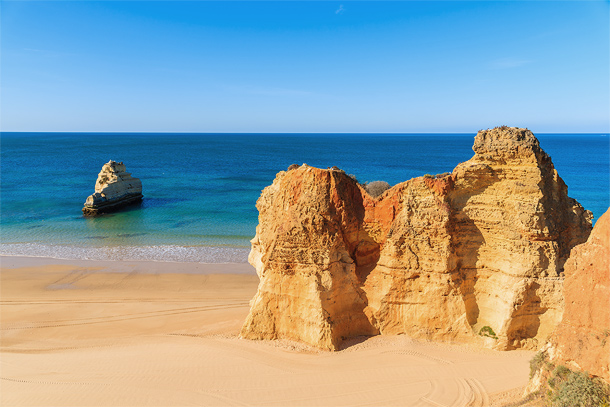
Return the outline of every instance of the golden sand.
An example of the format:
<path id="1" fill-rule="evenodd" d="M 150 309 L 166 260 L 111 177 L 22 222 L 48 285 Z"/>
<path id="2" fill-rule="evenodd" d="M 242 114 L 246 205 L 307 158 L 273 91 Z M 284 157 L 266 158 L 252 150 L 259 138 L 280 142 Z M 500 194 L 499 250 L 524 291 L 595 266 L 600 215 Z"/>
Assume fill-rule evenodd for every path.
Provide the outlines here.
<path id="1" fill-rule="evenodd" d="M 500 352 L 459 345 L 429 343 L 400 336 L 351 339 L 340 352 L 324 352 L 290 341 L 252 341 L 239 339 L 238 334 L 257 288 L 258 278 L 248 264 L 207 265 L 188 263 L 75 261 L 62 260 L 2 257 L 1 290 L 0 405 L 5 406 L 94 406 L 181 406 L 186 405 L 241 406 L 245 405 L 352 406 L 376 405 L 435 406 L 497 405 L 502 394 L 518 395 L 528 379 L 528 362 L 533 352 Z"/>

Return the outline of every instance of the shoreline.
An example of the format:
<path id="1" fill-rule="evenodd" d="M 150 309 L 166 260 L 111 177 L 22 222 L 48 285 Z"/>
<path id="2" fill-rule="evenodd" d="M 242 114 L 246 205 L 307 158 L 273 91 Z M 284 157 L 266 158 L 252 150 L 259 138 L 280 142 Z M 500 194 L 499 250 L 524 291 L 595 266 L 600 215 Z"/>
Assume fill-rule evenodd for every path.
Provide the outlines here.
<path id="1" fill-rule="evenodd" d="M 45 258 L 70 261 L 75 260 L 106 261 L 124 261 L 131 262 L 148 261 L 182 263 L 219 264 L 248 264 L 247 258 L 250 251 L 250 247 L 214 246 L 140 245 L 84 246 L 65 244 L 17 243 L 0 243 L 0 257 L 28 257 Z"/>
<path id="2" fill-rule="evenodd" d="M 112 273 L 170 274 L 239 274 L 256 275 L 255 268 L 248 263 L 236 263 L 232 262 L 218 263 L 181 262 L 150 260 L 101 260 L 79 259 L 67 259 L 38 256 L 13 256 L 0 254 L 0 271 L 5 269 L 10 270 L 25 268 L 39 268 L 47 266 L 65 266 L 88 269 L 99 272 Z"/>

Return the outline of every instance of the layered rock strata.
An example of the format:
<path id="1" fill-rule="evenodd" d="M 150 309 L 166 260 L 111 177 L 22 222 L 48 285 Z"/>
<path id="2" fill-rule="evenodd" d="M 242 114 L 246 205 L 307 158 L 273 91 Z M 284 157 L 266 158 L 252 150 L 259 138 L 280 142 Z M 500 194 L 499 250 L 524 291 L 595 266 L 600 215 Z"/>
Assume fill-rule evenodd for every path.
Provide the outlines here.
<path id="1" fill-rule="evenodd" d="M 592 214 L 567 195 L 567 187 L 554 168 L 551 159 L 540 147 L 538 141 L 530 131 L 522 129 L 504 128 L 478 132 L 473 148 L 475 155 L 472 159 L 457 166 L 453 172 L 454 188 L 448 193 L 455 239 L 453 246 L 460 277 L 460 291 L 464 298 L 468 322 L 477 333 L 484 326 L 489 326 L 498 334 L 499 340 L 495 347 L 502 349 L 536 348 L 546 340 L 560 319 L 563 308 L 562 290 L 564 264 L 573 246 L 585 242 L 590 233 Z"/>
<path id="2" fill-rule="evenodd" d="M 529 392 L 539 389 L 543 384 L 544 379 L 550 375 L 550 367 L 562 365 L 576 371 L 584 371 L 603 380 L 610 385 L 610 208 L 597 222 L 587 242 L 572 249 L 571 254 L 565 265 L 565 275 L 564 290 L 565 308 L 562 319 L 543 350 L 544 359 L 550 363 L 540 364 L 540 371 L 536 372 L 530 385 Z"/>
<path id="3" fill-rule="evenodd" d="M 143 197 L 142 192 L 142 185 L 140 179 L 132 177 L 130 173 L 126 172 L 126 166 L 121 162 L 110 161 L 103 166 L 101 171 L 98 175 L 95 187 L 95 193 L 89 196 L 86 201 L 82 210 L 85 215 L 89 216 L 117 210 L 125 206 L 141 201 Z"/>
<path id="4" fill-rule="evenodd" d="M 538 342 L 546 339 L 561 317 L 563 303 L 561 294 L 563 267 L 571 248 L 587 240 L 591 227 L 591 214 L 567 195 L 567 188 L 533 134 L 525 129 L 503 127 L 479 132 L 475 138 L 473 158 L 457 166 L 452 174 L 436 177 L 420 177 L 396 185 L 377 198 L 371 197 L 361 185 L 340 170 L 322 170 L 305 165 L 278 174 L 272 185 L 264 189 L 257 203 L 259 222 L 249 258 L 261 280 L 241 333 L 243 338 L 260 339 L 289 338 L 299 340 L 324 349 L 337 350 L 345 338 L 361 335 L 400 334 L 439 340 L 477 340 L 481 327 L 490 327 L 499 339 L 486 338 L 488 345 L 501 349 L 537 346 Z"/>

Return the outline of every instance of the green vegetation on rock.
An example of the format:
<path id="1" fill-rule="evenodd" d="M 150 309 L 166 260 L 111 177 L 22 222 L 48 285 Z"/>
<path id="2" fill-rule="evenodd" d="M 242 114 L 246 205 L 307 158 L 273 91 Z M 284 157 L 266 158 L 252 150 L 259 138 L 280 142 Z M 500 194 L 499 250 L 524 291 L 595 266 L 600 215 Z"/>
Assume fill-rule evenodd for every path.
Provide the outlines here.
<path id="1" fill-rule="evenodd" d="M 547 392 L 547 398 L 552 407 L 608 407 L 610 404 L 610 387 L 600 379 L 596 378 L 592 378 L 585 372 L 576 372 L 560 365 L 555 368 L 548 382 L 549 388 Z"/>
<path id="2" fill-rule="evenodd" d="M 479 334 L 481 336 L 483 336 L 492 338 L 497 340 L 498 338 L 494 331 L 493 330 L 490 326 L 484 326 L 480 329 Z"/>
<path id="3" fill-rule="evenodd" d="M 536 375 L 536 373 L 541 371 L 546 380 L 546 384 L 537 394 L 543 402 L 551 407 L 610 407 L 610 386 L 600 379 L 595 377 L 591 377 L 587 372 L 573 371 L 565 366 L 561 365 L 556 366 L 549 361 L 548 355 L 544 350 L 535 354 L 530 363 L 530 380 Z"/>
<path id="4" fill-rule="evenodd" d="M 365 183 L 364 186 L 368 194 L 375 198 L 383 194 L 386 190 L 390 188 L 390 184 L 384 181 L 374 181 L 369 183 Z"/>

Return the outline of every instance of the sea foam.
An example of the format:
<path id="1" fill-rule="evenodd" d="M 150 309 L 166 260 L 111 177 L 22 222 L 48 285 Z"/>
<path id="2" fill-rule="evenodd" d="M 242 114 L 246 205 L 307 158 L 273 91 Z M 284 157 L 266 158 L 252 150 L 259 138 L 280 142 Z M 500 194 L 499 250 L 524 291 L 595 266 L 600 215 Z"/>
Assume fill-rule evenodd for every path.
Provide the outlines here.
<path id="1" fill-rule="evenodd" d="M 0 255 L 11 256 L 46 257 L 60 259 L 101 260 L 113 260 L 136 261 L 140 260 L 178 262 L 215 263 L 247 263 L 249 249 L 245 248 L 201 246 L 183 246 L 169 245 L 147 246 L 118 246 L 96 247 L 86 247 L 70 245 L 51 245 L 35 243 L 16 243 L 14 244 L 0 244 Z"/>

